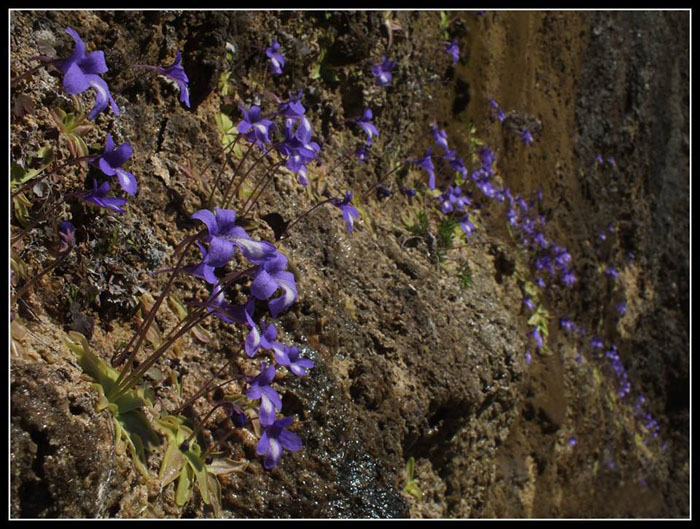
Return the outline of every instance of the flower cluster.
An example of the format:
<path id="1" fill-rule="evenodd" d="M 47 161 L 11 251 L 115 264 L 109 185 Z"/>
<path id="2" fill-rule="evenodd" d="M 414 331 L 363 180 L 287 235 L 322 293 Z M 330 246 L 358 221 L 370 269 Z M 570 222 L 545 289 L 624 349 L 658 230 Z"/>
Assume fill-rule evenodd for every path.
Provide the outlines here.
<path id="1" fill-rule="evenodd" d="M 63 86 L 68 94 L 79 94 L 92 87 L 96 92 L 95 104 L 87 118 L 92 120 L 110 105 L 115 115 L 119 116 L 120 112 L 106 83 L 100 76 L 108 71 L 103 51 L 99 50 L 87 54 L 85 44 L 75 30 L 67 26 L 66 31 L 73 39 L 76 44 L 73 53 L 66 59 L 52 61 L 64 73 Z M 128 142 L 115 147 L 112 136 L 108 133 L 104 152 L 97 160 L 96 165 L 106 177 L 116 177 L 121 187 L 128 195 L 133 196 L 137 193 L 138 187 L 137 181 L 133 174 L 125 170 L 122 166 L 131 156 L 134 151 Z M 121 213 L 126 211 L 121 207 L 127 202 L 124 198 L 109 196 L 110 184 L 107 179 L 100 184 L 93 178 L 93 189 L 77 194 L 80 198 L 97 206 Z M 136 66 L 154 70 L 174 80 L 180 88 L 180 100 L 189 107 L 188 78 L 181 64 L 181 54 L 177 50 L 176 59 L 170 66 L 164 67 L 141 65 Z"/>
<path id="2" fill-rule="evenodd" d="M 274 362 L 279 366 L 284 366 L 297 376 L 306 376 L 314 361 L 300 357 L 300 349 L 277 342 L 278 331 L 274 323 L 256 322 L 254 316 L 256 302 L 266 302 L 270 315 L 275 319 L 296 301 L 298 294 L 294 276 L 287 268 L 287 258 L 270 242 L 253 240 L 237 223 L 235 210 L 215 208 L 213 212 L 205 209 L 194 212 L 190 217 L 201 222 L 207 227 L 203 240 L 207 247 L 198 242 L 201 258 L 201 263 L 185 267 L 184 271 L 195 277 L 202 278 L 213 285 L 212 293 L 206 305 L 208 310 L 227 323 L 238 323 L 248 327 L 244 348 L 248 356 L 253 358 L 263 351 L 271 351 Z M 301 448 L 301 442 L 297 436 L 286 429 L 294 419 L 289 417 L 276 417 L 282 409 L 282 399 L 272 385 L 276 374 L 276 366 L 263 361 L 258 375 L 247 378 L 248 386 L 246 397 L 251 401 L 259 401 L 258 416 L 264 431 L 258 445 L 257 453 L 264 456 L 264 466 L 269 469 L 276 465 L 281 457 L 282 449 L 297 450 Z M 237 250 L 252 266 L 246 271 L 251 279 L 249 287 L 249 298 L 244 304 L 234 305 L 225 300 L 226 280 L 217 279 L 216 270 L 224 268 L 234 257 Z"/>
<path id="3" fill-rule="evenodd" d="M 254 104 L 249 108 L 239 106 L 244 117 L 237 123 L 237 129 L 249 143 L 253 144 L 259 148 L 267 155 L 274 150 L 284 158 L 286 167 L 297 174 L 299 184 L 306 186 L 309 182 L 307 176 L 307 167 L 309 163 L 318 158 L 321 149 L 317 142 L 313 141 L 313 134 L 311 124 L 305 114 L 306 110 L 301 102 L 303 91 L 299 91 L 296 96 L 290 95 L 289 101 L 283 101 L 279 103 L 278 110 L 274 115 L 264 116 L 260 107 Z M 275 134 L 279 129 L 271 119 L 276 115 L 285 117 L 282 138 L 274 142 Z"/>

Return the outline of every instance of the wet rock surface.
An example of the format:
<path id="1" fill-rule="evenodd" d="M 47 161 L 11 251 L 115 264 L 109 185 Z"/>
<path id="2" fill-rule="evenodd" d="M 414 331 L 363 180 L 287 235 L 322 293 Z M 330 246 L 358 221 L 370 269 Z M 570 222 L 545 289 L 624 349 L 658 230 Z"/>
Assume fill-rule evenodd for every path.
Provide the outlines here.
<path id="1" fill-rule="evenodd" d="M 203 169 L 221 147 L 214 116 L 220 109 L 219 75 L 226 71 L 241 103 L 250 104 L 252 78 L 263 78 L 265 46 L 277 35 L 289 61 L 284 75 L 270 85 L 280 97 L 304 87 L 304 103 L 325 154 L 355 149 L 363 134 L 345 124 L 371 106 L 381 133 L 372 147 L 385 155 L 369 164 L 327 162 L 310 175 L 332 190 L 367 190 L 402 157 L 423 155 L 431 120 L 438 119 L 459 152 L 469 152 L 470 124 L 497 153 L 500 178 L 525 197 L 541 188 L 551 237 L 571 251 L 579 280 L 572 291 L 555 290 L 544 302 L 551 315 L 549 349 L 526 362 L 527 331 L 518 276 L 523 257 L 508 235 L 501 206 L 485 206 L 464 251 L 473 278 L 468 289 L 435 264 L 427 238 L 415 237 L 402 220 L 409 203 L 397 193 L 381 201 L 372 193 L 359 202 L 367 213 L 349 235 L 336 208 L 320 208 L 278 244 L 296 269 L 300 298 L 280 319 L 284 342 L 299 345 L 316 364 L 307 378 L 286 377 L 279 385 L 286 415 L 298 417 L 293 428 L 305 445 L 265 472 L 250 438 L 229 443 L 233 453 L 252 460 L 246 471 L 221 477 L 224 518 L 685 517 L 689 512 L 689 185 L 688 12 L 527 12 L 451 13 L 450 36 L 459 38 L 463 56 L 455 68 L 442 50 L 439 12 L 395 12 L 389 25 L 381 12 L 84 12 L 12 12 L 10 32 L 12 75 L 28 70 L 41 42 L 48 40 L 62 58 L 73 48 L 63 28 L 70 25 L 95 49 L 104 49 L 110 72 L 105 75 L 123 115 L 100 115 L 97 124 L 135 147 L 129 170 L 139 177 L 139 193 L 123 216 L 106 215 L 78 204 L 69 210 L 79 230 L 76 252 L 15 308 L 25 329 L 11 363 L 11 517 L 211 517 L 214 513 L 196 494 L 183 508 L 175 505 L 173 488 L 145 482 L 125 454 L 115 454 L 107 412 L 95 412 L 97 397 L 64 343 L 65 330 L 83 329 L 96 353 L 108 362 L 119 340 L 128 340 L 136 324 L 137 298 L 146 290 L 156 297 L 166 280 L 153 272 L 168 265 L 172 249 L 197 226 L 189 217 L 207 195 L 180 167 Z M 660 425 L 659 439 L 641 439 L 631 402 L 615 399 L 615 378 L 590 354 L 577 363 L 575 345 L 556 327 L 560 315 L 573 318 L 616 342 L 635 392 L 642 392 Z M 159 368 L 178 373 L 183 395 L 191 395 L 239 349 L 241 333 L 212 321 L 213 340 L 205 345 L 189 336 Z M 42 131 L 53 129 L 45 108 L 63 101 L 60 76 L 42 69 L 15 90 L 31 98 L 37 112 L 12 119 L 12 157 L 18 159 L 38 150 Z M 274 212 L 289 220 L 313 205 L 314 199 L 283 172 L 250 217 L 269 241 L 274 235 L 258 217 Z M 128 67 L 134 63 L 166 64 L 180 48 L 190 80 L 192 109 L 179 105 L 175 85 Z M 487 101 L 492 96 L 509 112 L 510 123 L 532 125 L 536 143 L 526 149 L 513 131 L 494 122 Z M 22 254 L 30 267 L 38 271 L 52 242 L 50 229 L 38 229 L 23 243 Z M 369 72 L 384 53 L 397 62 L 392 86 L 377 88 Z M 183 397 L 163 381 L 154 383 L 161 410 L 174 410 Z M 598 265 L 613 261 L 621 270 L 627 251 L 635 254 L 615 285 L 605 282 Z M 414 457 L 421 500 L 405 492 L 407 459 Z M 598 233 L 614 221 L 620 248 L 596 244 Z M 85 174 L 70 168 L 53 185 L 81 188 Z M 618 321 L 606 312 L 609 299 L 625 299 L 628 313 Z M 177 281 L 176 294 L 186 300 L 205 289 L 189 281 Z M 242 373 L 254 372 L 243 357 L 233 364 Z M 614 157 L 615 165 L 595 164 L 596 154 Z M 158 315 L 163 329 L 175 322 L 173 314 Z M 157 476 L 160 455 L 154 453 L 148 463 Z M 101 150 L 98 131 L 88 137 Z M 308 78 L 319 60 L 318 77 Z"/>

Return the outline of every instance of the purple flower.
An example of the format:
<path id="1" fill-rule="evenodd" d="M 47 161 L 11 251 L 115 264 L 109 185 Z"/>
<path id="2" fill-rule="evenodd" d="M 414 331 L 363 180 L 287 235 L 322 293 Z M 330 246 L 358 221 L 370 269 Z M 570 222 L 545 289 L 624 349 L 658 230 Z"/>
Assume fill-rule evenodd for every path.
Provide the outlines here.
<path id="1" fill-rule="evenodd" d="M 577 444 L 577 440 L 575 436 L 572 435 L 568 440 L 568 444 L 573 447 L 574 446 Z"/>
<path id="2" fill-rule="evenodd" d="M 443 157 L 450 165 L 453 169 L 461 174 L 463 178 L 467 177 L 468 172 L 463 162 L 462 158 L 456 157 L 456 151 L 445 150 L 446 151 Z"/>
<path id="3" fill-rule="evenodd" d="M 231 323 L 237 319 L 234 315 L 236 312 L 237 307 L 235 307 L 226 301 L 223 286 L 218 281 L 213 284 L 210 296 L 205 304 L 206 310 L 227 323 Z"/>
<path id="4" fill-rule="evenodd" d="M 533 237 L 533 242 L 540 246 L 540 247 L 544 249 L 548 248 L 549 244 L 549 243 L 543 234 L 539 231 L 537 231 Z"/>
<path id="5" fill-rule="evenodd" d="M 470 205 L 471 201 L 466 196 L 462 194 L 462 189 L 458 186 L 449 186 L 447 191 L 446 191 L 437 199 L 441 202 L 440 209 L 442 213 L 447 214 L 453 211 L 462 211 L 464 207 Z"/>
<path id="6" fill-rule="evenodd" d="M 307 376 L 307 370 L 313 368 L 314 364 L 312 360 L 299 357 L 300 353 L 299 348 L 295 347 L 284 346 L 283 350 L 275 349 L 275 360 L 280 365 L 287 366 L 296 376 Z"/>
<path id="7" fill-rule="evenodd" d="M 188 85 L 189 79 L 181 63 L 181 55 L 180 51 L 176 50 L 176 57 L 173 63 L 166 67 L 146 65 L 137 65 L 140 67 L 146 68 L 154 70 L 171 79 L 176 83 L 179 88 L 180 92 L 179 100 L 189 108 L 190 106 Z"/>
<path id="8" fill-rule="evenodd" d="M 569 288 L 570 288 L 574 285 L 577 280 L 577 279 L 572 270 L 566 270 L 562 276 L 562 280 L 563 284 Z"/>
<path id="9" fill-rule="evenodd" d="M 564 329 L 565 331 L 570 332 L 575 332 L 577 329 L 575 323 L 570 320 L 564 317 L 560 319 L 560 327 Z"/>
<path id="10" fill-rule="evenodd" d="M 473 223 L 469 221 L 469 218 L 468 213 L 465 213 L 463 217 L 459 220 L 459 224 L 462 230 L 464 231 L 465 235 L 470 235 L 475 229 L 475 227 Z"/>
<path id="11" fill-rule="evenodd" d="M 275 37 L 270 47 L 266 48 L 266 54 L 270 61 L 269 68 L 271 73 L 276 74 L 282 74 L 282 69 L 285 64 L 285 60 L 283 56 L 279 51 L 280 49 L 280 45 Z"/>
<path id="12" fill-rule="evenodd" d="M 355 123 L 363 129 L 367 136 L 367 141 L 366 145 L 370 147 L 372 140 L 372 136 L 378 136 L 379 132 L 375 125 L 371 121 L 373 118 L 373 112 L 369 108 L 364 111 L 362 118 L 355 120 Z"/>
<path id="13" fill-rule="evenodd" d="M 381 63 L 374 66 L 371 71 L 373 76 L 377 77 L 377 86 L 386 86 L 391 84 L 392 78 L 391 70 L 395 67 L 395 62 L 389 60 L 383 55 L 381 59 Z"/>
<path id="14" fill-rule="evenodd" d="M 590 343 L 591 347 L 598 349 L 602 349 L 604 346 L 603 341 L 597 336 L 593 336 L 595 337 L 591 338 Z"/>
<path id="15" fill-rule="evenodd" d="M 249 357 L 254 357 L 263 341 L 258 328 L 253 319 L 253 315 L 255 308 L 255 299 L 251 298 L 243 305 L 237 305 L 233 306 L 223 301 L 223 295 L 218 301 L 213 294 L 218 295 L 218 284 L 207 304 L 207 309 L 228 323 L 234 321 L 238 323 L 247 325 L 250 330 L 246 337 L 244 344 L 244 348 Z M 214 306 L 214 310 L 210 309 Z"/>
<path id="16" fill-rule="evenodd" d="M 411 197 L 415 196 L 416 195 L 416 191 L 415 189 L 402 186 L 399 187 L 400 192 L 406 196 Z"/>
<path id="17" fill-rule="evenodd" d="M 247 398 L 251 400 L 261 400 L 259 415 L 261 425 L 266 426 L 273 424 L 275 420 L 275 410 L 281 410 L 282 404 L 280 396 L 270 385 L 275 377 L 275 367 L 271 365 L 269 367 L 262 361 L 260 374 L 253 378 L 249 378 L 250 386 L 246 393 Z"/>
<path id="18" fill-rule="evenodd" d="M 93 179 L 93 190 L 82 194 L 80 197 L 84 200 L 92 203 L 100 207 L 106 208 L 123 214 L 125 210 L 119 207 L 127 202 L 126 198 L 114 197 L 108 197 L 110 186 L 108 181 L 103 182 L 98 188 L 97 180 Z"/>
<path id="19" fill-rule="evenodd" d="M 107 134 L 105 150 L 103 154 L 98 160 L 98 164 L 101 171 L 108 176 L 112 176 L 116 175 L 121 186 L 124 191 L 132 196 L 136 194 L 137 190 L 137 182 L 133 174 L 120 167 L 132 156 L 132 146 L 128 143 L 124 143 L 115 149 L 111 134 Z"/>
<path id="20" fill-rule="evenodd" d="M 446 154 L 449 153 L 453 157 L 455 156 L 455 152 L 449 150 L 447 139 L 447 134 L 444 129 L 440 130 L 435 122 L 433 125 L 432 135 L 435 140 L 436 144 L 443 148 Z"/>
<path id="21" fill-rule="evenodd" d="M 282 352 L 284 347 L 281 343 L 276 341 L 277 334 L 277 330 L 273 322 L 268 325 L 263 323 L 265 326 L 261 335 L 251 317 L 250 313 L 246 312 L 246 316 L 248 320 L 248 325 L 252 328 L 245 345 L 246 352 L 251 359 L 260 348 L 267 350 L 272 350 L 276 356 Z"/>
<path id="22" fill-rule="evenodd" d="M 241 427 L 248 423 L 248 418 L 245 413 L 243 409 L 235 402 L 225 401 L 223 404 L 227 414 L 231 419 L 235 426 Z"/>
<path id="23" fill-rule="evenodd" d="M 243 119 L 237 125 L 237 129 L 239 133 L 243 134 L 247 141 L 255 144 L 262 149 L 266 143 L 270 143 L 270 129 L 275 127 L 272 121 L 263 118 L 261 114 L 261 110 L 259 106 L 253 105 L 248 111 L 242 106 L 238 106 L 243 114 Z"/>
<path id="24" fill-rule="evenodd" d="M 75 47 L 73 53 L 65 60 L 57 61 L 56 65 L 64 74 L 63 86 L 67 93 L 72 95 L 79 94 L 91 87 L 96 90 L 96 99 L 95 104 L 87 119 L 92 120 L 110 104 L 115 115 L 119 116 L 119 108 L 113 100 L 106 82 L 98 75 L 108 72 L 103 51 L 95 51 L 85 55 L 86 48 L 78 33 L 68 26 L 65 31 L 75 40 Z"/>
<path id="25" fill-rule="evenodd" d="M 519 133 L 521 137 L 522 141 L 524 145 L 529 145 L 533 143 L 533 138 L 529 130 L 525 128 L 523 128 Z"/>
<path id="26" fill-rule="evenodd" d="M 69 221 L 62 221 L 59 225 L 58 230 L 58 234 L 60 239 L 60 243 L 59 250 L 62 254 L 68 251 L 76 244 L 75 237 L 75 228 L 73 224 Z"/>
<path id="27" fill-rule="evenodd" d="M 479 152 L 479 156 L 483 170 L 490 174 L 493 172 L 493 165 L 497 158 L 493 150 L 488 147 L 483 147 Z"/>
<path id="28" fill-rule="evenodd" d="M 601 154 L 597 154 L 595 158 L 595 161 L 600 164 L 604 163 L 603 162 L 603 158 Z"/>
<path id="29" fill-rule="evenodd" d="M 526 349 L 525 356 L 526 361 L 528 365 L 531 363 L 531 354 L 529 350 L 530 349 Z"/>
<path id="30" fill-rule="evenodd" d="M 300 119 L 303 118 L 306 110 L 301 103 L 301 99 L 303 94 L 303 90 L 299 90 L 295 98 L 290 92 L 290 100 L 286 102 L 280 102 L 278 110 L 279 114 L 288 118 Z"/>
<path id="31" fill-rule="evenodd" d="M 531 336 L 535 339 L 537 346 L 537 348 L 540 349 L 543 347 L 543 339 L 541 335 L 537 326 L 536 326 L 526 335 Z"/>
<path id="32" fill-rule="evenodd" d="M 215 208 L 215 214 L 208 210 L 200 210 L 192 214 L 190 218 L 199 220 L 207 226 L 208 234 L 206 240 L 209 244 L 209 250 L 204 260 L 206 264 L 216 268 L 224 266 L 233 258 L 235 247 L 238 247 L 247 259 L 260 261 L 273 255 L 276 251 L 272 244 L 264 241 L 256 241 L 250 238 L 242 227 L 235 225 L 236 215 L 235 210 L 230 210 Z"/>
<path id="33" fill-rule="evenodd" d="M 346 190 L 345 195 L 343 199 L 335 198 L 330 202 L 342 211 L 343 217 L 349 232 L 353 232 L 354 219 L 359 217 L 359 211 L 350 203 L 353 199 L 353 192 Z"/>
<path id="34" fill-rule="evenodd" d="M 522 304 L 530 310 L 534 310 L 535 309 L 535 305 L 531 297 L 532 296 L 525 294 L 522 299 Z"/>
<path id="35" fill-rule="evenodd" d="M 624 302 L 619 302 L 615 307 L 616 310 L 620 316 L 624 316 L 626 313 L 626 303 Z"/>
<path id="36" fill-rule="evenodd" d="M 370 154 L 368 148 L 367 144 L 362 144 L 355 152 L 355 154 L 360 162 L 364 162 L 368 160 Z"/>
<path id="37" fill-rule="evenodd" d="M 276 466 L 280 459 L 284 449 L 291 451 L 298 451 L 302 446 L 301 441 L 297 435 L 285 429 L 294 422 L 294 417 L 283 417 L 266 426 L 257 446 L 256 453 L 261 456 L 264 455 L 264 467 L 268 470 Z"/>
<path id="38" fill-rule="evenodd" d="M 392 194 L 391 190 L 381 184 L 377 184 L 377 194 L 379 198 L 392 196 L 390 195 Z"/>
<path id="39" fill-rule="evenodd" d="M 618 279 L 618 273 L 616 269 L 612 266 L 608 266 L 604 271 L 604 275 L 608 276 L 614 280 Z"/>
<path id="40" fill-rule="evenodd" d="M 500 123 L 504 122 L 506 118 L 506 115 L 500 107 L 498 103 L 492 98 L 488 100 L 490 105 L 496 112 L 497 118 Z"/>
<path id="41" fill-rule="evenodd" d="M 303 185 L 307 185 L 306 174 L 306 164 L 314 160 L 320 151 L 320 146 L 315 142 L 311 141 L 312 135 L 311 125 L 306 117 L 302 117 L 295 131 L 293 132 L 294 120 L 288 118 L 285 123 L 285 140 L 279 145 L 279 152 L 288 157 L 285 165 L 289 169 L 299 174 L 299 182 Z"/>
<path id="42" fill-rule="evenodd" d="M 420 167 L 424 169 L 428 173 L 429 179 L 429 185 L 428 183 L 430 189 L 435 189 L 435 178 L 434 167 L 431 156 L 432 154 L 432 148 L 429 147 L 426 152 L 425 156 L 423 158 L 409 159 L 406 160 L 410 162 L 415 163 Z"/>
<path id="43" fill-rule="evenodd" d="M 279 297 L 271 300 L 268 305 L 272 317 L 275 318 L 282 312 L 292 305 L 297 298 L 297 289 L 294 276 L 291 272 L 285 270 L 287 266 L 287 258 L 281 253 L 276 251 L 272 257 L 266 257 L 259 263 L 261 266 L 257 270 L 253 281 L 250 287 L 251 294 L 256 298 L 262 300 L 267 300 L 280 288 L 284 291 Z"/>
<path id="44" fill-rule="evenodd" d="M 449 43 L 445 49 L 446 52 L 452 56 L 453 65 L 457 63 L 459 59 L 460 52 L 457 39 L 455 39 L 450 43 Z"/>
<path id="45" fill-rule="evenodd" d="M 199 264 L 182 267 L 184 272 L 197 278 L 205 280 L 208 284 L 216 284 L 218 280 L 214 273 L 215 267 L 206 263 L 207 250 L 205 248 L 198 240 L 195 243 L 199 249 L 201 254 L 202 260 Z"/>
<path id="46" fill-rule="evenodd" d="M 557 267 L 561 269 L 566 268 L 570 264 L 571 260 L 571 256 L 565 248 L 561 248 L 557 247 L 555 251 L 556 255 L 555 254 L 554 262 Z"/>

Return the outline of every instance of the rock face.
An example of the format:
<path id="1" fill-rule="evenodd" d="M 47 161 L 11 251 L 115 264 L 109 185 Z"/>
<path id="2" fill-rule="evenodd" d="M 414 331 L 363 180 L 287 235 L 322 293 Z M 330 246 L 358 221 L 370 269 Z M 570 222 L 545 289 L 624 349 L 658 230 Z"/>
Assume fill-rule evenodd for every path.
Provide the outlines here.
<path id="1" fill-rule="evenodd" d="M 156 298 L 166 279 L 152 272 L 169 266 L 173 249 L 196 225 L 188 216 L 199 207 L 219 162 L 204 170 L 222 148 L 214 118 L 224 107 L 238 120 L 234 102 L 249 105 L 257 82 L 281 96 L 300 89 L 325 163 L 310 170 L 311 188 L 322 195 L 353 188 L 363 214 L 350 234 L 337 208 L 319 207 L 278 244 L 294 267 L 301 296 L 279 320 L 285 343 L 298 345 L 316 364 L 307 377 L 286 376 L 279 384 L 285 415 L 294 415 L 303 450 L 286 454 L 272 471 L 263 470 L 253 442 L 242 434 L 227 445 L 232 457 L 251 459 L 246 471 L 221 477 L 223 517 L 280 518 L 688 517 L 689 511 L 689 16 L 688 12 L 449 12 L 447 26 L 438 12 L 304 12 L 11 12 L 12 75 L 27 72 L 47 44 L 63 58 L 73 49 L 64 27 L 73 27 L 93 49 L 103 49 L 110 70 L 105 76 L 123 115 L 100 115 L 87 143 L 100 151 L 106 130 L 135 147 L 129 170 L 139 178 L 139 191 L 122 217 L 74 204 L 64 207 L 79 230 L 76 251 L 15 306 L 11 371 L 11 516 L 15 518 L 76 517 L 208 517 L 214 514 L 197 494 L 181 508 L 175 504 L 174 484 L 163 488 L 136 472 L 127 454 L 115 453 L 109 413 L 95 411 L 97 395 L 64 342 L 65 330 L 81 330 L 106 362 L 137 325 L 137 297 L 148 291 Z M 429 233 L 411 234 L 404 220 L 416 203 L 400 195 L 397 184 L 421 175 L 404 169 L 383 180 L 399 160 L 424 154 L 435 118 L 448 132 L 450 145 L 467 158 L 477 138 L 494 148 L 502 184 L 527 198 L 542 189 L 541 213 L 547 216 L 547 236 L 571 253 L 578 281 L 572 289 L 551 289 L 541 300 L 550 316 L 547 350 L 534 351 L 520 289 L 529 272 L 525 256 L 508 234 L 504 206 L 487 203 L 476 215 L 478 227 L 460 251 L 471 267 L 471 283 L 466 289 L 453 274 L 437 267 Z M 147 380 L 163 411 L 178 408 L 240 348 L 242 333 L 212 322 L 208 344 L 188 336 Z M 57 136 L 47 108 L 72 105 L 61 90 L 61 76 L 42 69 L 12 89 L 11 160 L 24 160 Z M 259 238 L 274 239 L 262 216 L 275 212 L 289 221 L 317 201 L 291 174 L 281 173 L 249 216 Z M 558 328 L 559 317 L 569 317 L 616 346 L 633 390 L 620 399 L 615 374 L 605 359 L 577 344 Z M 132 63 L 169 64 L 179 48 L 190 80 L 191 109 L 178 104 L 177 89 L 162 77 L 131 68 Z M 51 223 L 43 223 L 12 247 L 34 272 L 50 261 Z M 364 164 L 342 158 L 365 139 L 359 128 L 346 123 L 372 107 L 380 134 L 371 147 L 376 156 Z M 285 74 L 273 79 L 266 71 L 264 50 L 276 35 L 286 54 Z M 384 53 L 397 63 L 392 85 L 378 88 L 370 71 Z M 83 187 L 87 174 L 71 167 L 49 183 L 61 190 Z M 421 499 L 404 492 L 408 458 L 414 458 Z M 455 66 L 443 50 L 446 34 L 460 42 L 461 58 Z M 203 288 L 181 280 L 175 294 L 189 300 Z M 379 179 L 395 191 L 388 199 L 367 192 Z M 242 357 L 231 364 L 232 373 L 254 373 L 250 362 Z M 495 98 L 508 117 L 502 126 L 495 118 L 488 98 Z M 535 143 L 525 147 L 517 133 L 524 125 L 533 131 Z M 173 313 L 157 317 L 162 331 L 176 323 Z M 220 94 L 220 74 L 230 71 L 229 94 Z M 620 269 L 617 282 L 601 274 L 608 263 Z M 213 421 L 205 439 L 212 443 L 223 423 Z M 626 314 L 616 317 L 613 302 L 626 302 Z M 148 458 L 155 478 L 162 454 Z M 202 417 L 208 407 L 201 401 L 192 412 Z M 647 424 L 651 417 L 660 424 L 657 436 Z M 33 112 L 16 111 L 29 98 Z"/>

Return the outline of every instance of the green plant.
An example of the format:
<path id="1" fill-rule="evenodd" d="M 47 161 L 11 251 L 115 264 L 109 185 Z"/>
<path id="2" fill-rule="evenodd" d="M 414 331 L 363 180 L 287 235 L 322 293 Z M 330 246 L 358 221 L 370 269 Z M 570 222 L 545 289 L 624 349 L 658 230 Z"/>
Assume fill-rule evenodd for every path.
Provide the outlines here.
<path id="1" fill-rule="evenodd" d="M 122 392 L 119 396 L 112 400 L 107 397 L 114 388 L 119 372 L 112 368 L 92 352 L 85 336 L 75 331 L 70 331 L 66 343 L 70 349 L 74 352 L 83 371 L 94 380 L 93 385 L 98 392 L 97 412 L 107 409 L 111 412 L 115 429 L 115 452 L 122 455 L 127 448 L 135 465 L 145 478 L 152 479 L 147 467 L 147 456 L 150 451 L 161 444 L 160 438 L 152 428 L 149 420 L 142 409 L 152 406 L 153 394 L 147 389 L 135 388 Z"/>
<path id="2" fill-rule="evenodd" d="M 221 487 L 217 478 L 208 468 L 202 455 L 201 447 L 194 441 L 189 442 L 186 450 L 183 450 L 182 445 L 192 434 L 192 429 L 185 424 L 187 420 L 181 416 L 167 415 L 157 420 L 161 432 L 165 435 L 167 445 L 159 473 L 159 479 L 163 488 L 178 478 L 175 498 L 177 506 L 182 506 L 190 499 L 195 486 L 199 491 L 203 501 L 214 509 L 216 517 L 220 517 L 221 503 Z"/>
<path id="3" fill-rule="evenodd" d="M 466 289 L 470 287 L 472 283 L 472 274 L 470 264 L 468 261 L 464 260 L 459 263 L 458 272 L 459 283 L 462 288 Z"/>
<path id="4" fill-rule="evenodd" d="M 83 111 L 80 101 L 77 97 L 73 96 L 73 100 L 76 107 L 76 112 L 67 113 L 60 108 L 50 109 L 49 113 L 59 132 L 65 139 L 68 150 L 73 158 L 85 157 L 89 155 L 89 149 L 84 137 L 96 126 L 88 120 Z M 85 167 L 87 166 L 87 160 L 80 163 Z"/>
<path id="5" fill-rule="evenodd" d="M 404 491 L 419 500 L 422 498 L 422 492 L 419 487 L 417 478 L 414 476 L 415 472 L 415 461 L 412 455 L 408 460 L 406 466 L 405 472 L 406 478 L 406 484 L 404 488 Z"/>

